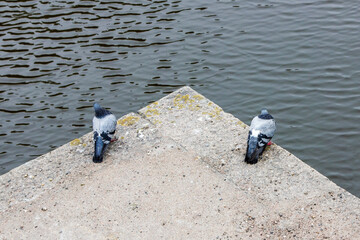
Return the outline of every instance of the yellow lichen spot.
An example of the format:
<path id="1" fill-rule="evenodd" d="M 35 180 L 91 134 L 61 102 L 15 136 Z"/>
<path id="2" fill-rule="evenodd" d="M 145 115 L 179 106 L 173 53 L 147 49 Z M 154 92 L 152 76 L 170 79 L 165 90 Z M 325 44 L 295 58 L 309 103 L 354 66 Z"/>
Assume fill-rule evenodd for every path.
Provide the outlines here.
<path id="1" fill-rule="evenodd" d="M 199 101 L 200 100 L 204 99 L 204 97 L 200 95 L 194 95 L 193 98 Z"/>
<path id="2" fill-rule="evenodd" d="M 207 115 L 213 118 L 217 118 L 215 119 L 220 120 L 222 119 L 220 115 L 220 114 L 223 110 L 219 107 L 215 106 L 211 112 L 202 112 L 202 114 Z"/>
<path id="3" fill-rule="evenodd" d="M 190 106 L 189 104 L 189 109 L 193 111 L 196 111 L 200 110 L 201 106 L 200 108 L 200 105 L 195 105 L 195 106 L 191 104 Z"/>
<path id="4" fill-rule="evenodd" d="M 179 109 L 182 109 L 186 107 L 182 104 L 179 104 L 177 105 Z"/>
<path id="5" fill-rule="evenodd" d="M 160 104 L 156 101 L 157 102 L 153 102 L 152 105 L 158 106 L 156 105 Z"/>
<path id="6" fill-rule="evenodd" d="M 215 117 L 216 115 L 212 112 L 202 112 L 203 115 L 207 115 L 211 117 Z"/>
<path id="7" fill-rule="evenodd" d="M 159 120 L 155 120 L 152 122 L 156 125 L 161 124 L 163 122 Z"/>
<path id="8" fill-rule="evenodd" d="M 149 109 L 151 108 L 147 109 L 145 113 L 146 117 L 150 117 L 156 115 L 160 115 L 159 111 L 156 109 Z"/>
<path id="9" fill-rule="evenodd" d="M 181 100 L 185 103 L 191 103 L 195 101 L 192 99 L 191 98 L 188 94 L 183 96 L 182 95 Z"/>
<path id="10" fill-rule="evenodd" d="M 174 99 L 174 103 L 176 103 L 180 101 L 182 96 L 179 94 L 177 95 L 176 95 Z"/>
<path id="11" fill-rule="evenodd" d="M 123 136 L 119 139 L 123 140 L 125 138 Z"/>
<path id="12" fill-rule="evenodd" d="M 240 126 L 242 126 L 240 127 L 246 128 L 247 125 L 241 121 L 240 120 L 235 124 Z"/>
<path id="13" fill-rule="evenodd" d="M 209 106 L 213 105 L 213 103 L 211 102 L 209 102 L 208 105 Z"/>
<path id="14" fill-rule="evenodd" d="M 187 106 L 189 106 L 189 108 L 192 108 L 192 104 L 196 101 L 188 94 L 184 95 L 181 95 L 179 94 L 175 96 L 174 101 L 174 106 L 178 108 L 178 109 L 182 109 L 186 107 Z M 201 97 L 200 94 L 199 96 Z"/>
<path id="15" fill-rule="evenodd" d="M 83 143 L 82 146 L 85 147 L 88 145 L 85 143 Z"/>
<path id="16" fill-rule="evenodd" d="M 73 140 L 70 142 L 71 147 L 72 146 L 76 146 L 80 144 L 81 143 L 80 139 L 77 138 Z"/>
<path id="17" fill-rule="evenodd" d="M 134 124 L 138 121 L 139 121 L 140 118 L 137 116 L 129 116 L 127 117 L 123 118 L 125 119 L 119 119 L 117 122 L 117 124 L 119 124 L 123 126 L 130 126 Z"/>
<path id="18" fill-rule="evenodd" d="M 214 109 L 217 114 L 221 114 L 219 113 L 223 111 L 222 110 L 220 107 L 215 107 Z"/>

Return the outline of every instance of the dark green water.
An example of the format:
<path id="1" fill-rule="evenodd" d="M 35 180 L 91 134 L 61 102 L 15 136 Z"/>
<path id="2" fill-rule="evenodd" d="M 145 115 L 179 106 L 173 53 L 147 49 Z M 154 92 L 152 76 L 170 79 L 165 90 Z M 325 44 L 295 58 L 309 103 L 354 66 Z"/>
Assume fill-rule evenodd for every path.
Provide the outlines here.
<path id="1" fill-rule="evenodd" d="M 135 111 L 185 85 L 190 86 L 218 104 L 224 109 L 249 124 L 252 118 L 265 105 L 277 120 L 278 128 L 274 141 L 288 150 L 344 188 L 360 197 L 360 150 L 358 146 L 360 126 L 360 2 L 356 0 L 343 1 L 227 1 L 223 0 L 195 1 L 131 1 L 97 0 L 91 1 L 69 0 L 15 1 L 1 0 L 0 8 L 0 173 L 4 173 L 15 167 L 90 131 L 93 112 L 92 105 L 95 100 L 110 108 L 119 117 L 131 111 Z"/>

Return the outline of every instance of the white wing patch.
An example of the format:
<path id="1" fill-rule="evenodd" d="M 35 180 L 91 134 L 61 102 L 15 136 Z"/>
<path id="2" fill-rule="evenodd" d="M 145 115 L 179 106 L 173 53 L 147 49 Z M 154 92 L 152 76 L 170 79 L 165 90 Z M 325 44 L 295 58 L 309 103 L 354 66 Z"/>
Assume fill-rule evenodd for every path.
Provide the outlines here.
<path id="1" fill-rule="evenodd" d="M 260 133 L 260 130 L 253 129 L 251 132 L 253 133 L 250 135 L 257 138 Z"/>

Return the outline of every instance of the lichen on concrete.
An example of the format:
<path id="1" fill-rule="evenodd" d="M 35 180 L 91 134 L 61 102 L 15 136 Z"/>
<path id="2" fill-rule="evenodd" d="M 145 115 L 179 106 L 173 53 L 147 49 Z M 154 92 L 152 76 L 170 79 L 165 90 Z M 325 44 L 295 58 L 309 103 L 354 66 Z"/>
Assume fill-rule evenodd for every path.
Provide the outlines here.
<path id="1" fill-rule="evenodd" d="M 134 125 L 138 120 L 139 122 L 140 117 L 136 116 L 131 116 L 133 115 L 128 116 L 128 115 L 125 117 L 121 118 L 117 121 L 117 125 L 118 124 L 122 126 L 129 126 Z"/>

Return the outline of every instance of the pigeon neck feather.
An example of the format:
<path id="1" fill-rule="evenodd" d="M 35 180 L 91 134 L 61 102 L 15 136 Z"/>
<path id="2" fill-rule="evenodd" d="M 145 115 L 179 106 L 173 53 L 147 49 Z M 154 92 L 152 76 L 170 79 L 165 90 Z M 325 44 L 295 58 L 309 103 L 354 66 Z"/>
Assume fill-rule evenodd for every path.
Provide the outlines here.
<path id="1" fill-rule="evenodd" d="M 105 109 L 101 108 L 95 108 L 95 116 L 98 118 L 104 118 L 105 116 L 110 114 L 110 112 Z"/>

